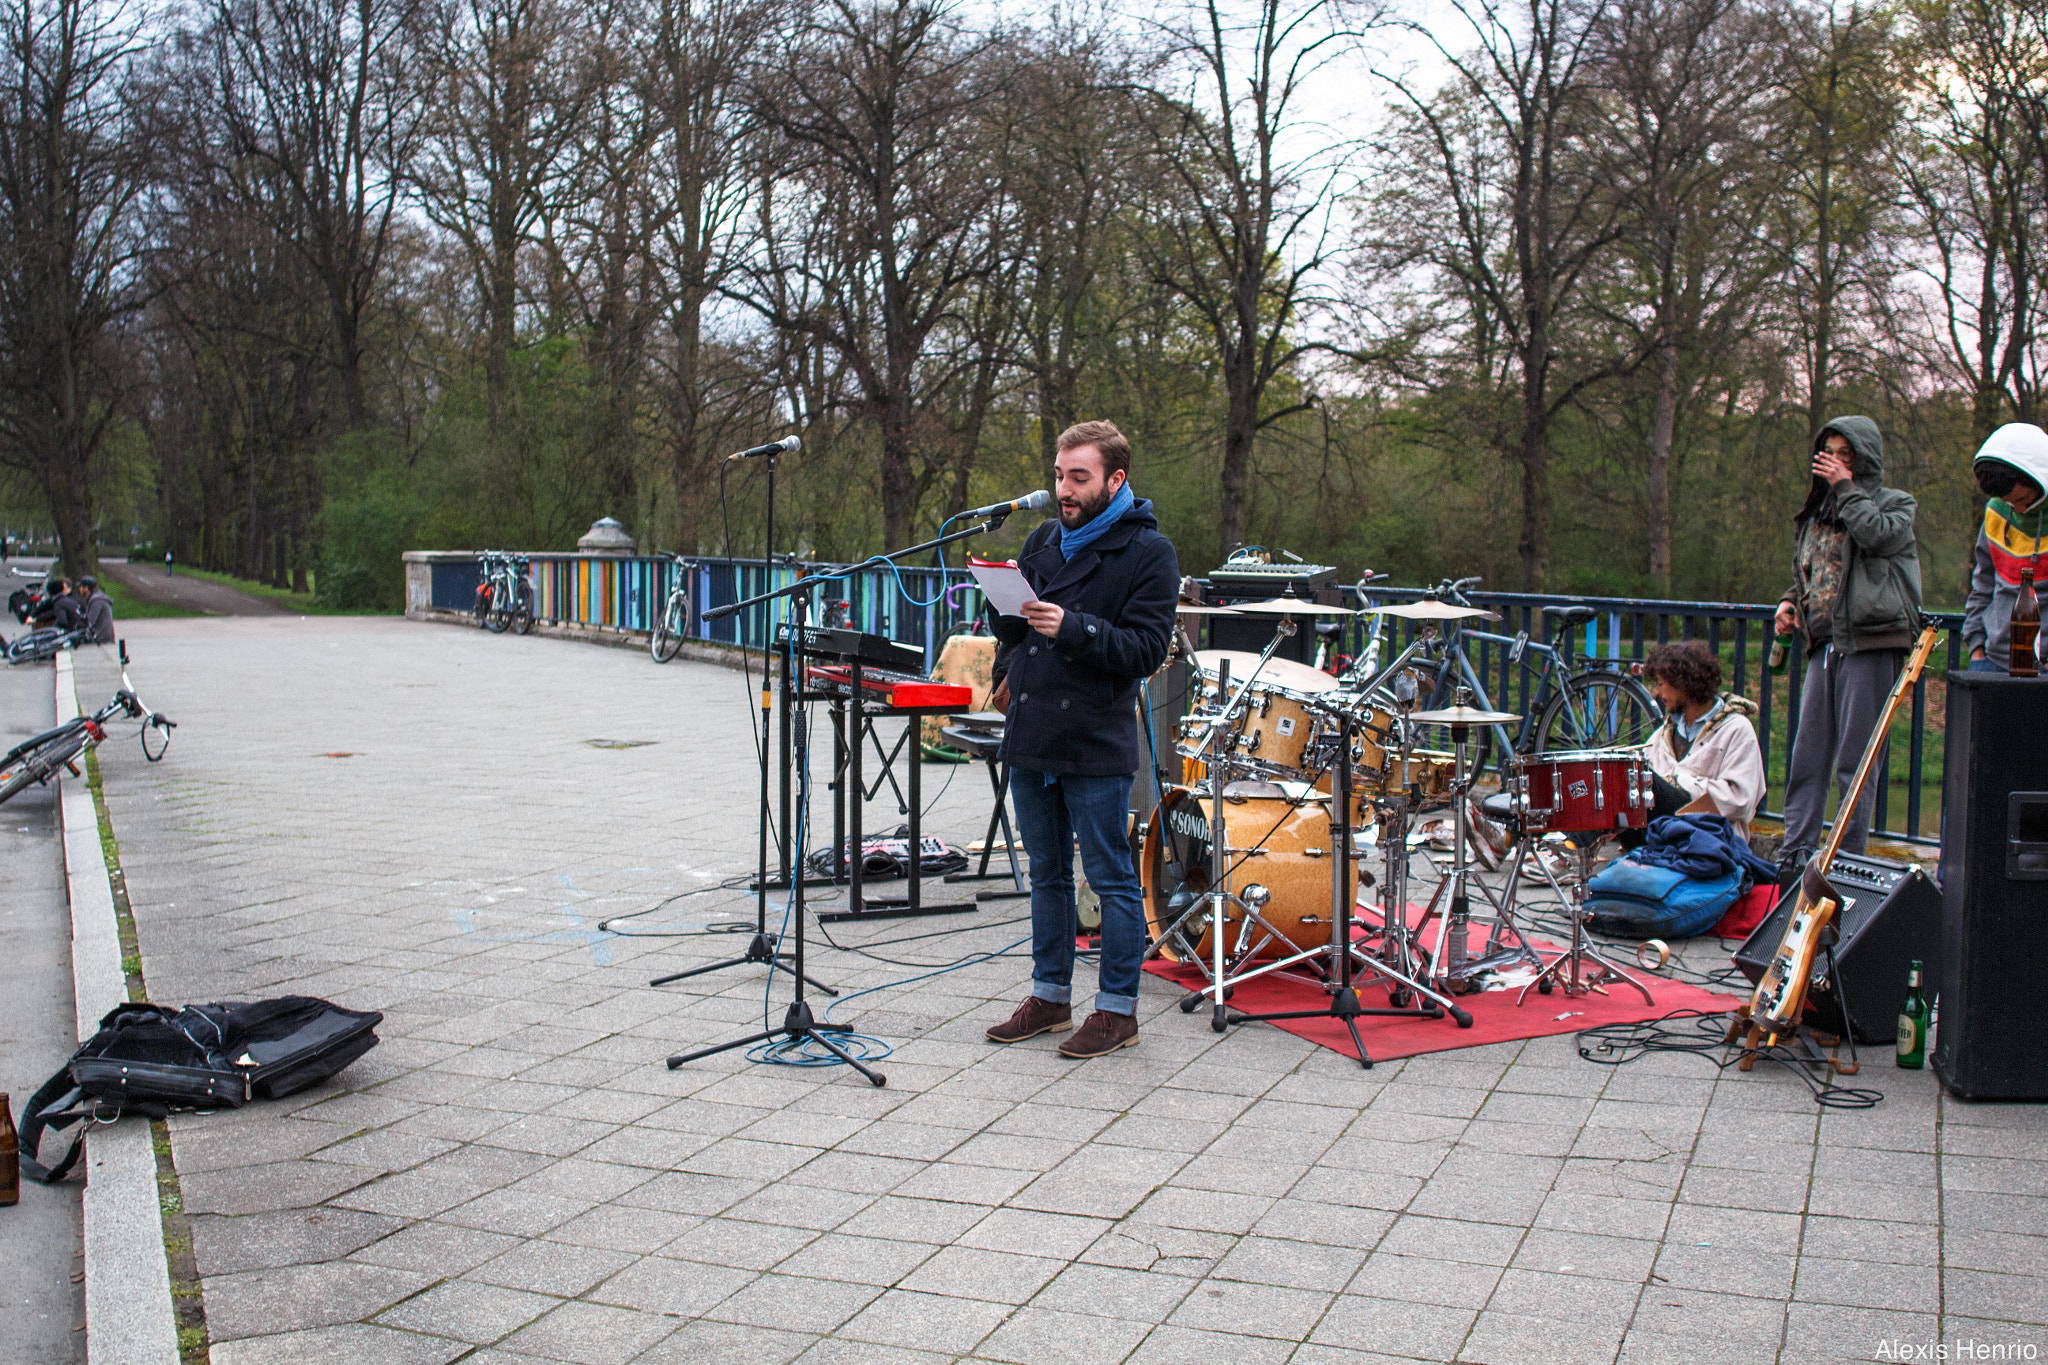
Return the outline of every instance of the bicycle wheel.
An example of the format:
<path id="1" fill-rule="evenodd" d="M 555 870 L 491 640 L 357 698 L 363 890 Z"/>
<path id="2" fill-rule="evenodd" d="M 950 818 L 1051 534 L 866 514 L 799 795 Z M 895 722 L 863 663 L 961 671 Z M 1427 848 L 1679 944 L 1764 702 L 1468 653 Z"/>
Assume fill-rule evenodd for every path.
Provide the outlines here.
<path id="1" fill-rule="evenodd" d="M 140 730 L 139 738 L 146 760 L 153 763 L 161 760 L 167 750 L 173 723 L 153 713 L 146 717 Z"/>
<path id="2" fill-rule="evenodd" d="M 529 635 L 535 624 L 535 612 L 530 588 L 523 581 L 519 586 L 515 603 L 510 614 L 510 623 L 515 632 L 520 635 Z"/>
<path id="3" fill-rule="evenodd" d="M 688 615 L 688 598 L 681 593 L 671 593 L 651 635 L 650 646 L 652 656 L 657 663 L 665 663 L 676 657 L 685 637 Z"/>
<path id="4" fill-rule="evenodd" d="M 503 633 L 510 623 L 511 612 L 507 593 L 502 583 L 493 582 L 489 596 L 489 601 L 484 620 L 485 628 L 493 633 Z"/>
<path id="5" fill-rule="evenodd" d="M 1600 750 L 1637 747 L 1648 741 L 1662 717 L 1650 694 L 1631 678 L 1616 672 L 1588 672 L 1569 678 L 1562 691 L 1552 698 L 1540 716 L 1534 743 L 1534 752 Z"/>
<path id="6" fill-rule="evenodd" d="M 85 746 L 85 735 L 78 731 L 69 731 L 23 757 L 19 765 L 0 778 L 0 802 L 6 801 L 32 783 L 45 783 L 59 768 L 75 759 Z"/>

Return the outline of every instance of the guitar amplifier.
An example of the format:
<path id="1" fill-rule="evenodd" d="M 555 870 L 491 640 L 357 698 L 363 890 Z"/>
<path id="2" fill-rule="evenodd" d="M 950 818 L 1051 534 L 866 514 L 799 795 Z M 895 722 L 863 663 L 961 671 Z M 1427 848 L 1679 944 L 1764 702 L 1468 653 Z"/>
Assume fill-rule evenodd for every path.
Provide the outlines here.
<path id="1" fill-rule="evenodd" d="M 1939 990 L 1938 1021 L 1928 1061 L 1946 1089 L 1965 1100 L 2048 1100 L 2048 994 L 2039 975 L 2048 956 L 2048 722 L 2048 679 L 2017 679 L 1995 674 L 1952 672 L 1948 674 L 1944 786 L 1942 963 L 1928 981 Z"/>
<path id="2" fill-rule="evenodd" d="M 1822 1031 L 1833 1032 L 1840 1028 L 1841 1002 L 1846 997 L 1853 1036 L 1859 1044 L 1890 1042 L 1896 1038 L 1898 1014 L 1905 997 L 1910 961 L 1923 960 L 1926 981 L 1936 981 L 1942 893 L 1917 865 L 1840 853 L 1833 864 L 1828 878 L 1845 899 L 1837 918 L 1836 978 L 1827 980 L 1825 958 L 1818 960 L 1808 994 L 1809 1016 Z M 1752 985 L 1759 981 L 1781 943 L 1796 902 L 1795 885 L 1735 953 L 1735 962 Z"/>

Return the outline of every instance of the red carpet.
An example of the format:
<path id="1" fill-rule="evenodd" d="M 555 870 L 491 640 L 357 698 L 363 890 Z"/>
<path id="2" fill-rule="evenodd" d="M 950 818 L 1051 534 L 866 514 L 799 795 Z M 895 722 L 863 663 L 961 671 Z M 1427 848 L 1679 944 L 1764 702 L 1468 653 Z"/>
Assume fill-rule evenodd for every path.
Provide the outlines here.
<path id="1" fill-rule="evenodd" d="M 1461 1030 L 1448 1015 L 1441 1020 L 1363 1016 L 1355 1023 L 1374 1062 L 1514 1040 L 1573 1033 L 1595 1025 L 1649 1021 L 1682 1009 L 1714 1013 L 1734 1010 L 1742 1001 L 1635 969 L 1631 961 L 1609 952 L 1610 959 L 1650 988 L 1654 1003 L 1646 1007 L 1640 994 L 1625 985 L 1608 985 L 1608 993 L 1566 997 L 1560 989 L 1546 996 L 1531 989 L 1523 1006 L 1514 1004 L 1521 987 L 1456 997 L 1473 1018 L 1473 1026 Z M 1229 1002 L 1232 1009 L 1250 1014 L 1324 1008 L 1331 998 L 1306 973 L 1274 972 L 1236 986 Z M 1349 1057 L 1358 1055 L 1341 1020 L 1325 1018 L 1277 1021 L 1270 1025 Z M 1203 984 L 1198 969 L 1154 958 L 1145 970 L 1190 990 Z M 1386 1007 L 1386 993 L 1380 978 L 1361 979 L 1360 1000 L 1365 1008 Z M 1468 929 L 1474 953 L 1483 947 L 1486 928 L 1475 924 Z M 1543 939 L 1530 940 L 1547 960 L 1559 949 Z M 1433 942 L 1434 926 L 1423 938 Z"/>

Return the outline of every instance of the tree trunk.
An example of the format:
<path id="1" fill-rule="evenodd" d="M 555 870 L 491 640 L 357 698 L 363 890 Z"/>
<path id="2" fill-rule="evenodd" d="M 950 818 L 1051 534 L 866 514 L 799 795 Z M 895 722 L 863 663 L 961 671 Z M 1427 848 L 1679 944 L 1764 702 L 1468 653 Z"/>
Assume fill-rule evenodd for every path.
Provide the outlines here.
<path id="1" fill-rule="evenodd" d="M 1218 533 L 1221 541 L 1219 552 L 1226 556 L 1243 541 L 1247 495 L 1257 420 L 1256 404 L 1259 396 L 1255 390 L 1252 352 L 1241 348 L 1228 358 L 1225 372 L 1228 391 L 1228 404 L 1219 487 Z"/>
<path id="2" fill-rule="evenodd" d="M 1647 512 L 1650 574 L 1658 596 L 1669 598 L 1671 591 L 1672 565 L 1672 538 L 1670 492 L 1670 467 L 1678 399 L 1678 359 L 1675 341 L 1666 327 L 1659 343 L 1656 385 L 1650 434 L 1647 474 Z"/>
<path id="3" fill-rule="evenodd" d="M 912 415 L 902 399 L 891 399 L 884 410 L 881 426 L 880 480 L 884 520 L 883 535 L 884 549 L 896 549 L 911 543 L 910 534 L 916 499 L 914 464 L 914 444 L 911 426 Z"/>

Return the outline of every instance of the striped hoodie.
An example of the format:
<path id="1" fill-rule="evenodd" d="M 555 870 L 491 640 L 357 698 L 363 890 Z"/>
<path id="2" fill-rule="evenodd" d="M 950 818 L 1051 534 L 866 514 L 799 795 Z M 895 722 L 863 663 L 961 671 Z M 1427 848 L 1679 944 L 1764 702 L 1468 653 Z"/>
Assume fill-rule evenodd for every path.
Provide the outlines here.
<path id="1" fill-rule="evenodd" d="M 1966 607 L 1963 644 L 1967 655 L 1980 647 L 2001 668 L 2009 667 L 2009 622 L 2023 567 L 2034 568 L 2037 594 L 2043 589 L 2042 552 L 2048 549 L 2048 497 L 2043 497 L 2024 513 L 2017 512 L 2002 498 L 1989 499 L 1975 544 L 1971 588 Z M 1975 457 L 1976 462 L 1997 461 L 2015 468 L 2040 487 L 2048 489 L 2048 431 L 2029 423 L 2009 423 L 1993 431 Z"/>

